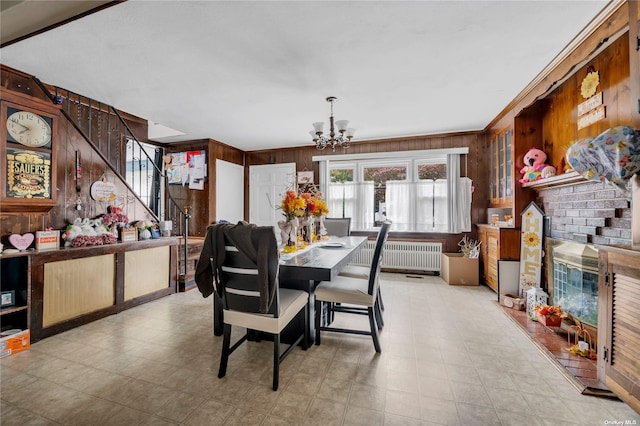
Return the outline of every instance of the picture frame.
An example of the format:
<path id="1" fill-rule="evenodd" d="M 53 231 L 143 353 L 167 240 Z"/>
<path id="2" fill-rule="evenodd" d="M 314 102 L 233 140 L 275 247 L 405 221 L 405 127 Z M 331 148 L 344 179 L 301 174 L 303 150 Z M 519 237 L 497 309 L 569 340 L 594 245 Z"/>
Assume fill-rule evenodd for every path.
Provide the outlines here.
<path id="1" fill-rule="evenodd" d="M 15 304 L 15 293 L 14 289 L 9 291 L 2 291 L 0 294 L 0 307 L 2 308 L 12 306 L 16 305 Z"/>
<path id="2" fill-rule="evenodd" d="M 297 180 L 298 184 L 313 184 L 314 182 L 314 176 L 313 171 L 301 171 L 297 173 Z"/>

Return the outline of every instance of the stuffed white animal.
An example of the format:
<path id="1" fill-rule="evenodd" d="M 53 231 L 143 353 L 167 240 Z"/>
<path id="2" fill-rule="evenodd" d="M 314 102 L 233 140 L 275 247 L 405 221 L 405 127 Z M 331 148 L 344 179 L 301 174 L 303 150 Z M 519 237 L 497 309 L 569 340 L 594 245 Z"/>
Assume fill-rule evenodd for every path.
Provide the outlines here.
<path id="1" fill-rule="evenodd" d="M 71 241 L 77 236 L 82 234 L 82 230 L 81 226 L 82 220 L 78 217 L 73 224 L 68 225 L 62 237 L 65 241 L 64 247 L 71 247 Z"/>
<path id="2" fill-rule="evenodd" d="M 82 235 L 92 236 L 96 236 L 97 235 L 96 231 L 93 226 L 94 221 L 87 218 L 86 218 L 82 220 L 81 230 L 82 228 Z"/>
<path id="3" fill-rule="evenodd" d="M 102 217 L 98 218 L 93 220 L 93 226 L 96 233 L 96 235 L 108 234 L 111 233 L 102 222 Z"/>

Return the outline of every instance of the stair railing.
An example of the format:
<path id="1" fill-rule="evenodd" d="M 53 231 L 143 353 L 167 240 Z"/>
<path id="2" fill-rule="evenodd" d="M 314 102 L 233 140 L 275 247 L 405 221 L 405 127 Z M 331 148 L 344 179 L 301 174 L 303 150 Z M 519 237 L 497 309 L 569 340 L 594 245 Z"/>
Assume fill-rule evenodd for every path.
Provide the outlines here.
<path id="1" fill-rule="evenodd" d="M 163 209 L 165 220 L 170 220 L 175 234 L 182 236 L 184 241 L 183 254 L 183 268 L 180 279 L 185 279 L 187 273 L 188 255 L 188 229 L 191 216 L 188 211 L 188 207 L 182 208 L 169 192 L 168 176 L 159 166 L 161 155 L 156 162 L 150 157 L 133 131 L 117 109 L 111 106 L 59 87 L 54 87 L 54 94 L 40 81 L 34 77 L 35 81 L 45 93 L 49 93 L 53 102 L 62 105 L 61 111 L 65 116 L 102 157 L 105 162 L 111 165 L 113 170 L 158 222 L 160 209 L 152 210 L 145 201 L 141 199 L 142 187 L 142 179 L 139 180 L 138 188 L 134 188 L 126 177 L 127 171 L 127 161 L 122 162 L 123 140 L 132 140 L 137 147 L 140 157 L 134 162 L 140 172 L 144 165 L 152 165 L 157 175 L 164 179 L 164 189 L 168 201 Z"/>

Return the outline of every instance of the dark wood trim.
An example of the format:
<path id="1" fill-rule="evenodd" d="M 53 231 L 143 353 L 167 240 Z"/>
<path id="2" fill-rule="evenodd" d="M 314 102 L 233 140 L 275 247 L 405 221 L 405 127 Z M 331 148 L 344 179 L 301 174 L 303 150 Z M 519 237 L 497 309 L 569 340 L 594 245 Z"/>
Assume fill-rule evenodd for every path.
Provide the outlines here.
<path id="1" fill-rule="evenodd" d="M 115 0 L 108 3 L 98 6 L 87 11 L 47 26 L 41 29 L 34 31 L 22 36 L 4 42 L 0 44 L 0 48 L 2 48 L 32 37 L 43 33 L 79 19 L 89 15 L 119 4 L 124 2 L 128 0 Z"/>

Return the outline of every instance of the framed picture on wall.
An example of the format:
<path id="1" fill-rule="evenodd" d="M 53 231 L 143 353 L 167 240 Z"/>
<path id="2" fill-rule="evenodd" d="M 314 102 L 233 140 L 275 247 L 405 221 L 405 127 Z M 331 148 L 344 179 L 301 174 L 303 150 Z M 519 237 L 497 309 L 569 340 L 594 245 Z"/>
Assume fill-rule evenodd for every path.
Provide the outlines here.
<path id="1" fill-rule="evenodd" d="M 298 184 L 313 184 L 314 182 L 314 176 L 313 171 L 302 171 L 297 173 L 297 180 Z"/>

